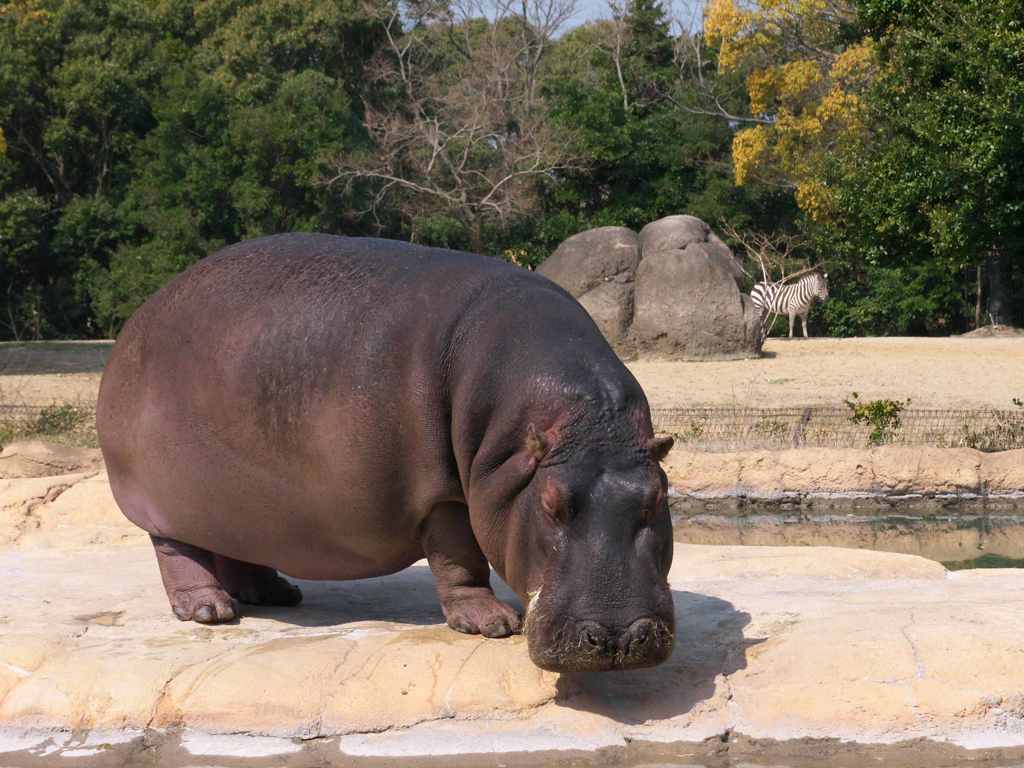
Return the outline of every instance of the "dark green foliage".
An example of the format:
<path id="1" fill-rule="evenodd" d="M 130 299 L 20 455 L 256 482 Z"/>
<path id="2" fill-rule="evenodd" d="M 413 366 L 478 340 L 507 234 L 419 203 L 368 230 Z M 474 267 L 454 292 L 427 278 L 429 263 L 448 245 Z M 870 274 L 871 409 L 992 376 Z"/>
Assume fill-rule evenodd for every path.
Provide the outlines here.
<path id="1" fill-rule="evenodd" d="M 356 0 L 220 0 L 199 4 L 185 0 L 152 3 L 141 0 L 44 0 L 49 16 L 34 22 L 0 17 L 0 124 L 8 147 L 0 162 L 0 232 L 12 232 L 0 242 L 0 286 L 6 337 L 112 334 L 140 302 L 179 271 L 218 246 L 247 237 L 294 229 L 358 230 L 341 199 L 320 184 L 321 159 L 365 142 L 358 116 L 360 74 L 380 34 L 379 25 Z"/>
<path id="2" fill-rule="evenodd" d="M 345 157 L 377 159 L 382 142 L 367 129 L 374 109 L 390 109 L 408 99 L 402 89 L 366 86 L 381 68 L 384 26 L 393 5 L 385 0 L 30 0 L 0 13 L 0 339 L 111 335 L 149 294 L 206 253 L 240 239 L 291 229 L 373 234 L 456 248 L 472 248 L 535 267 L 564 239 L 590 226 L 621 225 L 638 228 L 661 216 L 689 212 L 719 227 L 805 235 L 810 247 L 799 257 L 827 263 L 831 300 L 813 310 L 812 323 L 832 335 L 954 333 L 974 327 L 976 275 L 983 270 L 983 318 L 1021 323 L 1024 313 L 1024 0 L 856 0 L 858 18 L 835 32 L 850 43 L 870 34 L 877 40 L 882 72 L 865 98 L 867 131 L 832 154 L 826 180 L 836 209 L 828 223 L 811 225 L 799 215 L 790 189 L 732 182 L 731 147 L 735 124 L 685 108 L 700 103 L 698 78 L 715 79 L 715 52 L 672 37 L 663 0 L 632 0 L 617 21 L 593 22 L 562 35 L 536 61 L 530 110 L 572 161 L 516 190 L 522 203 L 499 217 L 470 216 L 451 200 L 406 210 L 407 189 L 369 215 L 371 186 L 325 185 Z M 430 3 L 429 13 L 409 12 L 418 2 L 407 5 L 405 19 L 419 18 L 437 103 L 466 81 L 466 43 L 479 44 L 491 29 L 514 41 L 534 35 L 520 18 L 464 20 L 465 29 L 451 28 L 444 3 Z M 715 90 L 730 113 L 745 114 L 743 83 L 720 80 Z M 692 44 L 702 52 L 697 70 L 674 59 Z M 407 158 L 431 153 L 430 145 L 410 140 Z M 522 122 L 498 129 L 503 139 L 515 139 Z"/>
<path id="3" fill-rule="evenodd" d="M 983 569 L 1024 568 L 1024 559 L 1015 559 L 995 554 L 987 553 L 974 559 L 957 561 L 949 561 L 941 563 L 947 570 L 954 571 L 970 569 Z"/>
<path id="4" fill-rule="evenodd" d="M 618 80 L 610 41 L 614 36 L 610 21 L 592 23 L 567 34 L 554 54 L 547 90 L 551 105 L 551 118 L 561 127 L 580 159 L 580 166 L 549 185 L 544 198 L 545 218 L 537 237 L 550 250 L 566 236 L 591 227 L 615 225 L 638 229 L 659 217 L 688 212 L 715 225 L 726 221 L 741 229 L 751 227 L 769 230 L 791 222 L 796 210 L 790 192 L 753 185 L 738 188 L 733 182 L 730 155 L 733 130 L 720 118 L 680 110 L 678 103 L 689 101 L 680 93 L 695 86 L 677 76 L 672 60 L 672 43 L 662 5 L 654 0 L 641 0 L 631 4 L 624 20 L 627 31 L 622 64 L 625 94 Z"/>
<path id="5" fill-rule="evenodd" d="M 973 328 L 977 266 L 983 266 L 985 301 L 981 317 L 1005 323 L 1019 322 L 1024 314 L 1024 93 L 1024 2 L 1020 0 L 940 0 L 928 3 L 891 0 L 863 0 L 859 4 L 865 26 L 878 36 L 882 73 L 866 96 L 869 128 L 862 141 L 834 157 L 829 181 L 838 205 L 834 220 L 823 240 L 838 246 L 835 256 L 850 280 L 841 283 L 829 310 L 832 332 L 947 333 Z"/>
<path id="6" fill-rule="evenodd" d="M 906 17 L 912 17 L 920 13 L 926 6 L 927 0 L 858 0 L 857 5 L 858 13 L 863 30 L 874 36 L 879 37 L 899 23 Z"/>

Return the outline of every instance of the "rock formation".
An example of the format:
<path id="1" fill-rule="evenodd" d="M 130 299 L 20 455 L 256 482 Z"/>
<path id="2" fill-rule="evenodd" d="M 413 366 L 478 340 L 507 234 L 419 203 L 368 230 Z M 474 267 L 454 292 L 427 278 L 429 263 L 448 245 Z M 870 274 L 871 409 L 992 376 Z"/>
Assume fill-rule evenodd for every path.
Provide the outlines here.
<path id="1" fill-rule="evenodd" d="M 756 356 L 757 314 L 748 297 L 740 293 L 736 280 L 744 273 L 728 247 L 711 230 L 709 226 L 695 216 L 669 216 L 646 225 L 638 236 L 626 227 L 603 227 L 583 232 L 567 239 L 538 270 L 564 288 L 580 301 L 619 354 L 625 357 L 646 356 L 676 359 L 732 359 Z"/>

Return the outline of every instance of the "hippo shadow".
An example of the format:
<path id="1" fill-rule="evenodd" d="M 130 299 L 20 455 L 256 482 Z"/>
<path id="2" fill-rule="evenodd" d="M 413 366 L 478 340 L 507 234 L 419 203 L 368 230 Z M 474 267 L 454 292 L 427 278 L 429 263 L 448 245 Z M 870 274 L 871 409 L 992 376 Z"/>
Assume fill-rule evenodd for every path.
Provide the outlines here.
<path id="1" fill-rule="evenodd" d="M 246 605 L 241 606 L 243 616 L 274 619 L 283 623 L 306 627 L 338 626 L 361 621 L 382 621 L 415 625 L 445 624 L 438 598 L 434 578 L 428 566 L 416 564 L 398 573 L 382 577 L 347 581 L 308 581 L 287 576 L 289 581 L 299 586 L 304 594 L 300 606 L 288 608 Z"/>
<path id="2" fill-rule="evenodd" d="M 557 686 L 557 702 L 564 707 L 598 713 L 629 725 L 686 714 L 702 702 L 716 696 L 719 675 L 729 675 L 746 667 L 746 649 L 764 640 L 744 638 L 743 630 L 750 622 L 750 614 L 738 610 L 727 600 L 691 592 L 672 590 L 676 622 L 676 642 L 671 658 L 656 668 L 622 672 L 560 674 Z M 302 605 L 291 608 L 243 605 L 243 616 L 273 619 L 290 625 L 321 628 L 365 621 L 382 621 L 420 626 L 445 624 L 437 597 L 434 577 L 427 566 L 419 563 L 391 576 L 342 582 L 293 580 L 305 593 Z M 492 584 L 498 597 L 521 610 L 521 605 L 510 589 L 492 572 Z"/>
<path id="3" fill-rule="evenodd" d="M 624 724 L 640 724 L 650 720 L 663 720 L 689 713 L 702 702 L 727 692 L 718 690 L 720 676 L 727 676 L 746 668 L 746 649 L 765 640 L 744 638 L 743 630 L 752 620 L 749 614 L 738 610 L 727 600 L 686 591 L 672 590 L 676 624 L 676 642 L 670 659 L 655 668 L 609 673 L 567 673 L 560 676 L 557 689 L 557 701 L 561 706 L 601 714 Z"/>
<path id="4" fill-rule="evenodd" d="M 29 344 L 6 344 L 0 347 L 0 374 L 8 375 L 55 374 L 80 373 L 98 373 L 102 372 L 113 345 L 108 342 L 81 342 L 71 343 L 37 342 Z"/>

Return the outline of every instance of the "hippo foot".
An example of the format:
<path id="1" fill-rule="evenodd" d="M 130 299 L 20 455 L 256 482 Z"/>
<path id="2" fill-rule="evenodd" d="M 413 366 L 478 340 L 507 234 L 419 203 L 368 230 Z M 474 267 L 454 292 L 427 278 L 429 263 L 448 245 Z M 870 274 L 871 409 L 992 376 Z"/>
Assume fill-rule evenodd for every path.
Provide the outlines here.
<path id="1" fill-rule="evenodd" d="M 177 590 L 169 594 L 171 608 L 178 619 L 184 621 L 190 620 L 205 624 L 225 623 L 234 620 L 237 614 L 233 600 L 225 590 L 215 585 L 201 585 Z"/>
<path id="2" fill-rule="evenodd" d="M 441 605 L 448 625 L 457 631 L 469 634 L 480 634 L 486 637 L 497 638 L 509 636 L 520 632 L 522 624 L 519 614 L 511 607 L 499 601 L 488 588 L 468 588 L 448 597 Z"/>

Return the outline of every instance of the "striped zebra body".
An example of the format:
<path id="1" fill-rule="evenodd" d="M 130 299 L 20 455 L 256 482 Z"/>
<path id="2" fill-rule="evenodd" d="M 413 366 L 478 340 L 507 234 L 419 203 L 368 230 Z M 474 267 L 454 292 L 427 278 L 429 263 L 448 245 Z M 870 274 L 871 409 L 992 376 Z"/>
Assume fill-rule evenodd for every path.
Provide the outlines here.
<path id="1" fill-rule="evenodd" d="M 752 303 L 766 317 L 771 314 L 787 314 L 789 318 L 789 338 L 793 337 L 794 322 L 797 315 L 802 319 L 804 338 L 808 337 L 807 316 L 815 298 L 826 300 L 828 296 L 827 273 L 811 272 L 793 284 L 759 282 L 752 289 L 750 295 Z"/>

